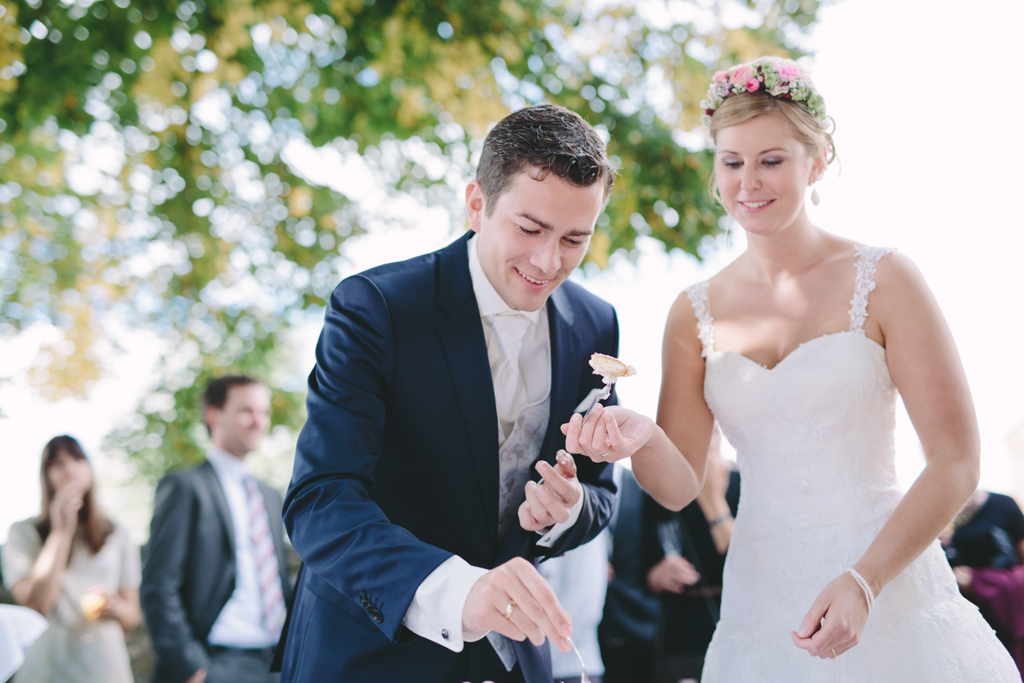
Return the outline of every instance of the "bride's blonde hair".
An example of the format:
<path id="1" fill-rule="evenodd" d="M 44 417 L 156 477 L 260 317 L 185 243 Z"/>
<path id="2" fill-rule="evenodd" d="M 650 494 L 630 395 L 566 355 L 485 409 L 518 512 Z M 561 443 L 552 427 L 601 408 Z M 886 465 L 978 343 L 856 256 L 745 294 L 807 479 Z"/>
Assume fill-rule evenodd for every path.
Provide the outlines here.
<path id="1" fill-rule="evenodd" d="M 803 146 L 811 158 L 821 158 L 826 168 L 836 159 L 836 152 L 831 133 L 835 130 L 834 120 L 828 116 L 826 122 L 820 121 L 802 104 L 773 96 L 762 90 L 755 92 L 740 93 L 729 96 L 714 112 L 708 129 L 713 142 L 717 145 L 717 133 L 723 129 L 743 123 L 759 116 L 778 114 L 789 124 L 797 139 Z M 719 191 L 716 174 L 713 170 L 709 180 L 709 188 L 713 198 L 721 204 L 722 200 Z"/>

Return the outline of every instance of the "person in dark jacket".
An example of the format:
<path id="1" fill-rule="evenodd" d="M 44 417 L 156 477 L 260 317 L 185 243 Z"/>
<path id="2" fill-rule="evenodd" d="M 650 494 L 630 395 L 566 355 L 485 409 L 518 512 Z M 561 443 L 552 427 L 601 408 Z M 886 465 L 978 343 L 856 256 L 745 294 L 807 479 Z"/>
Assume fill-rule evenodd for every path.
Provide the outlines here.
<path id="1" fill-rule="evenodd" d="M 638 484 L 631 471 L 623 467 L 616 467 L 615 472 L 618 491 L 615 511 L 609 527 L 612 532 L 612 549 L 609 567 L 609 581 L 602 620 L 598 632 L 601 654 L 605 668 L 604 683 L 651 683 L 653 675 L 653 665 L 661 611 L 661 600 L 649 591 L 646 585 L 647 567 L 644 562 L 643 543 L 647 507 L 655 504 Z"/>
<path id="2" fill-rule="evenodd" d="M 568 455 L 570 437 L 603 385 L 587 363 L 593 353 L 617 354 L 618 328 L 613 307 L 567 279 L 582 260 L 615 175 L 599 135 L 577 114 L 551 104 L 521 109 L 494 125 L 484 142 L 476 177 L 466 188 L 466 209 L 472 231 L 436 252 L 366 270 L 343 280 L 330 296 L 307 396 L 308 419 L 298 440 L 292 480 L 284 503 L 284 520 L 302 562 L 292 620 L 282 642 L 281 681 L 457 683 L 488 680 L 498 683 L 551 683 L 552 671 L 547 637 L 564 653 L 570 650 L 571 621 L 534 565 L 593 539 L 609 521 L 614 495 L 609 463 Z M 621 421 L 625 445 L 612 455 L 632 455 L 660 432 L 651 420 L 612 406 L 593 410 L 587 434 Z M 675 450 L 666 437 L 656 443 Z"/>
<path id="3" fill-rule="evenodd" d="M 205 462 L 195 468 L 166 475 L 158 484 L 140 591 L 142 605 L 157 656 L 154 683 L 272 683 L 280 677 L 268 672 L 291 599 L 280 493 L 251 475 L 244 460 L 247 454 L 257 448 L 269 425 L 270 391 L 257 380 L 242 376 L 225 376 L 211 382 L 204 394 L 204 417 L 212 443 Z"/>
<path id="4" fill-rule="evenodd" d="M 963 595 L 975 603 L 1013 657 L 1020 673 L 1024 674 L 1024 514 L 1012 497 L 979 489 L 971 497 L 951 525 L 951 534 L 947 533 L 941 539 Z"/>
<path id="5" fill-rule="evenodd" d="M 645 526 L 644 557 L 647 588 L 661 598 L 663 606 L 654 671 L 654 683 L 675 683 L 680 680 L 700 680 L 705 654 L 718 621 L 725 556 L 731 539 L 733 520 L 739 504 L 740 476 L 719 454 L 722 433 L 716 428 L 713 433 L 705 484 L 696 500 L 678 513 L 674 513 L 648 500 L 648 522 Z"/>
<path id="6" fill-rule="evenodd" d="M 605 683 L 656 683 L 699 678 L 704 656 L 718 619 L 724 561 L 739 500 L 739 475 L 719 454 L 722 433 L 716 428 L 713 432 L 705 484 L 695 501 L 679 512 L 668 511 L 642 490 L 631 473 L 623 468 L 616 470 L 621 479 L 617 509 L 612 523 L 613 547 L 610 570 L 614 578 L 610 581 L 600 633 L 602 657 L 606 666 Z"/>

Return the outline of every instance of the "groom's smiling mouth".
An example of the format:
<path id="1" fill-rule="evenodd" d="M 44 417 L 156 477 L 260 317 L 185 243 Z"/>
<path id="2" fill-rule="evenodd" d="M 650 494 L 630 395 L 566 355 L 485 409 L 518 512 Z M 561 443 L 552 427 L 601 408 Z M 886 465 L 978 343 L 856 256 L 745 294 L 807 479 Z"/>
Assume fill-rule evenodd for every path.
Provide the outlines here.
<path id="1" fill-rule="evenodd" d="M 517 268 L 514 268 L 515 272 L 522 278 L 528 282 L 532 284 L 540 286 L 544 286 L 550 283 L 551 279 L 539 279 L 533 278 L 527 275 L 521 271 Z"/>

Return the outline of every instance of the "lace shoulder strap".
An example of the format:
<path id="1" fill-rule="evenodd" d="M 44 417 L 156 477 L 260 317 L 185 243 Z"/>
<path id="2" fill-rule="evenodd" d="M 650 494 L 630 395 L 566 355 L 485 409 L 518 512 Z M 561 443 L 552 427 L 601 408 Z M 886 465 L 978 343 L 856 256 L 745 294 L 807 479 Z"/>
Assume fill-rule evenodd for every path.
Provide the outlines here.
<path id="1" fill-rule="evenodd" d="M 714 351 L 714 331 L 713 318 L 710 313 L 708 299 L 709 280 L 705 280 L 690 286 L 684 290 L 688 297 L 694 310 L 697 319 L 698 335 L 702 343 L 702 357 L 706 357 Z"/>
<path id="2" fill-rule="evenodd" d="M 874 278 L 878 262 L 881 258 L 896 249 L 881 247 L 858 246 L 855 252 L 860 256 L 855 265 L 857 272 L 854 295 L 851 301 L 850 318 L 850 331 L 862 330 L 867 316 L 868 295 L 875 289 L 876 285 Z"/>

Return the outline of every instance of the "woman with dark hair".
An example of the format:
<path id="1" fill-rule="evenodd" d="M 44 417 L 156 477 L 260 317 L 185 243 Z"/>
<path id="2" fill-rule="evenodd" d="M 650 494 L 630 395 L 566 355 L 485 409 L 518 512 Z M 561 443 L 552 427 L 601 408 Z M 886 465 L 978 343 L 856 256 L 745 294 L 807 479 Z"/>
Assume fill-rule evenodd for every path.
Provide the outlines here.
<path id="1" fill-rule="evenodd" d="M 124 632 L 135 627 L 140 621 L 139 595 L 140 563 L 138 548 L 130 541 L 126 529 L 106 519 L 99 509 L 91 467 L 79 443 L 70 436 L 57 436 L 44 447 L 41 466 L 42 503 L 40 516 L 13 524 L 2 555 L 3 571 L 17 603 L 35 610 L 47 618 L 51 626 L 35 643 L 13 681 L 76 683 L 131 683 L 132 679 Z"/>

